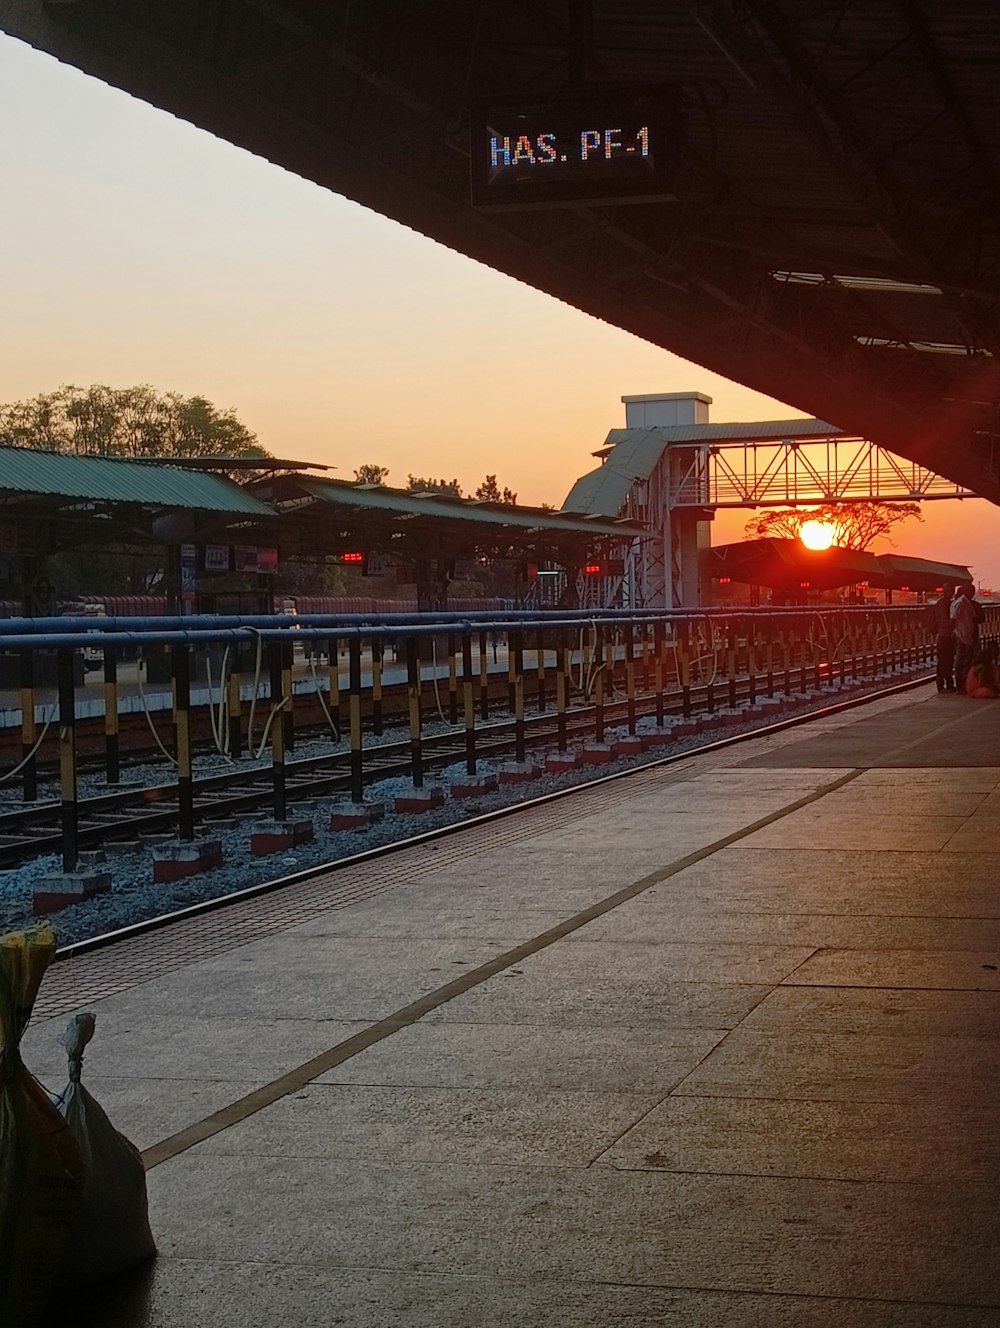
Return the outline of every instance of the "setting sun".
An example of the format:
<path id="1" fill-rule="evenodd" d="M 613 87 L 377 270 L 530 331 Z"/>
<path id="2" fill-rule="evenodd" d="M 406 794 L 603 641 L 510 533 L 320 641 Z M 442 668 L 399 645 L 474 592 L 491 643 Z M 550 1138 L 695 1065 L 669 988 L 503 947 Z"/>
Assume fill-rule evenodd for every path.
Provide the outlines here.
<path id="1" fill-rule="evenodd" d="M 824 550 L 829 548 L 833 545 L 836 533 L 835 528 L 832 524 L 817 520 L 810 520 L 803 523 L 799 532 L 799 538 L 806 547 L 813 550 Z"/>

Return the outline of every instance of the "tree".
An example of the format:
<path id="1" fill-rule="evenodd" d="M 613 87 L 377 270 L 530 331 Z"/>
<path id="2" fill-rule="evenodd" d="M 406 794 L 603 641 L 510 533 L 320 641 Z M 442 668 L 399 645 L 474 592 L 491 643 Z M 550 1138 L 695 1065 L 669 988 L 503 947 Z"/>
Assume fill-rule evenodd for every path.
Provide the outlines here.
<path id="1" fill-rule="evenodd" d="M 801 527 L 806 521 L 816 521 L 834 528 L 834 545 L 843 549 L 864 550 L 878 537 L 887 537 L 895 526 L 910 519 L 923 520 L 918 503 L 890 503 L 879 500 L 843 504 L 831 503 L 811 508 L 790 508 L 770 509 L 755 516 L 746 524 L 745 533 L 748 538 L 798 538 Z"/>
<path id="2" fill-rule="evenodd" d="M 232 410 L 220 411 L 204 397 L 158 392 L 148 384 L 118 389 L 98 383 L 84 389 L 68 384 L 28 400 L 0 405 L 0 444 L 82 455 L 127 458 L 188 457 L 270 457 Z M 62 602 L 84 595 L 150 593 L 160 588 L 163 577 L 162 561 L 157 553 L 128 551 L 111 554 L 99 542 L 47 557 L 46 572 Z"/>
<path id="3" fill-rule="evenodd" d="M 176 392 L 159 393 L 148 384 L 119 389 L 99 384 L 82 389 L 69 384 L 37 397 L 0 406 L 0 444 L 79 454 L 124 457 L 192 456 L 268 457 L 270 453 L 259 444 L 256 437 L 237 417 L 233 410 L 220 411 L 203 396 L 184 397 Z"/>
<path id="4" fill-rule="evenodd" d="M 495 475 L 487 475 L 475 492 L 475 498 L 479 500 L 516 505 L 518 495 L 506 487 L 500 492 Z"/>
<path id="5" fill-rule="evenodd" d="M 407 492 L 425 492 L 438 493 L 456 497 L 462 497 L 461 487 L 456 479 L 449 480 L 439 479 L 425 479 L 421 477 L 416 477 L 412 475 L 408 475 Z"/>
<path id="6" fill-rule="evenodd" d="M 354 472 L 356 483 L 379 486 L 383 485 L 389 474 L 389 468 L 374 464 L 366 463 L 357 468 Z"/>

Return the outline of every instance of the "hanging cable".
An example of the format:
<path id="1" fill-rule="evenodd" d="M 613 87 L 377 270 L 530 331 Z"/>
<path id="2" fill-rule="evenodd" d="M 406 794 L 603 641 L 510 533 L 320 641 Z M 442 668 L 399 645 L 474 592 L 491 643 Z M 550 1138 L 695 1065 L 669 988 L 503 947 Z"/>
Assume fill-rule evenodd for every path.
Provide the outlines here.
<path id="1" fill-rule="evenodd" d="M 31 749 L 24 755 L 19 763 L 9 771 L 0 776 L 0 784 L 18 774 L 32 759 L 39 749 L 57 711 L 57 705 L 53 704 L 47 717 L 44 721 L 42 729 Z"/>
<path id="2" fill-rule="evenodd" d="M 143 712 L 152 735 L 156 744 L 164 756 L 173 766 L 177 767 L 177 760 L 164 745 L 152 719 L 144 689 L 142 678 L 141 662 L 136 673 L 138 688 L 138 693 Z"/>
<path id="3" fill-rule="evenodd" d="M 248 629 L 256 635 L 256 653 L 252 694 L 248 720 L 247 747 L 248 751 L 253 752 L 253 731 L 256 707 L 259 691 L 263 653 L 263 641 L 260 631 L 256 628 L 252 627 Z"/>
<path id="4" fill-rule="evenodd" d="M 221 662 L 219 685 L 218 714 L 213 697 L 213 683 L 210 651 L 206 651 L 206 674 L 209 693 L 209 702 L 208 707 L 213 740 L 217 752 L 228 759 L 229 755 L 228 750 L 229 737 L 228 726 L 225 721 L 225 689 L 230 648 L 227 643 Z"/>
<path id="5" fill-rule="evenodd" d="M 335 741 L 339 743 L 341 736 L 338 726 L 331 713 L 323 693 L 323 687 L 316 671 L 315 652 L 311 650 L 309 658 L 310 670 L 316 687 L 316 691 L 321 707 L 334 735 Z"/>

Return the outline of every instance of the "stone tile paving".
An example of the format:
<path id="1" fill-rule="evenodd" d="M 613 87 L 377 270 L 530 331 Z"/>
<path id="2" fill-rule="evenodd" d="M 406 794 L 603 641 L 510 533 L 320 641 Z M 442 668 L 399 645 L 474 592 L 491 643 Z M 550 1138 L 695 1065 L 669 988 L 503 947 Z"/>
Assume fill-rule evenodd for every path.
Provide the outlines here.
<path id="1" fill-rule="evenodd" d="M 992 820 L 1000 749 L 1000 707 L 982 709 L 974 727 L 932 698 L 886 706 L 876 726 L 861 717 L 838 727 L 838 765 L 814 761 L 818 739 L 767 745 L 734 761 L 692 763 L 692 781 L 642 779 L 634 799 L 593 800 L 570 828 L 552 818 L 532 837 L 421 868 L 377 897 L 307 917 L 99 1001 L 93 1080 L 115 1121 L 145 1141 L 156 1126 L 166 1135 L 233 1102 L 200 1144 L 184 1135 L 159 1151 L 148 1182 L 160 1257 L 151 1269 L 72 1307 L 97 1328 L 338 1323 L 383 1328 L 633 1325 L 637 1328 L 994 1328 L 1000 1320 L 1000 1130 L 1000 983 L 992 965 L 1000 917 L 999 836 L 969 852 L 949 849 L 943 821 Z M 769 815 L 772 824 L 721 848 L 719 832 L 673 837 L 663 827 L 699 815 L 691 784 L 745 830 Z M 300 1072 L 295 1069 L 395 1007 L 400 1011 L 360 1053 Z M 823 789 L 844 775 L 852 743 L 874 769 L 823 797 Z M 872 787 L 871 821 L 892 810 L 884 835 L 864 835 L 864 785 Z M 283 1074 L 279 1096 L 261 1109 L 245 1094 Z M 924 796 L 939 789 L 970 796 L 934 814 Z M 902 769 L 900 751 L 917 744 L 925 766 Z M 47 1020 L 34 1031 L 30 1051 L 62 1021 Z M 805 812 L 780 813 L 804 794 L 817 795 Z M 922 735 L 937 731 L 933 767 Z M 932 824 L 904 839 L 901 822 Z"/>

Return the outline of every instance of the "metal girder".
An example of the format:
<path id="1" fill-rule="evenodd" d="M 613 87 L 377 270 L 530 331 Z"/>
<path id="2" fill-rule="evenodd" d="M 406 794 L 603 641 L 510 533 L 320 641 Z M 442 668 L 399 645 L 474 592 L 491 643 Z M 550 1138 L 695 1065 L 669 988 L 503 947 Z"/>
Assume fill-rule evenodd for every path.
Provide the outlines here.
<path id="1" fill-rule="evenodd" d="M 809 117 L 807 124 L 821 128 L 817 134 L 826 150 L 842 161 L 847 153 L 855 175 L 864 181 L 868 195 L 901 256 L 915 261 L 925 280 L 942 286 L 957 318 L 965 321 L 973 312 L 964 301 L 948 295 L 950 288 L 964 285 L 964 273 L 954 270 L 955 246 L 941 244 L 939 234 L 921 211 L 923 201 L 897 179 L 894 165 L 854 117 L 842 94 L 843 87 L 834 87 L 805 47 L 800 34 L 773 0 L 740 0 L 741 5 L 767 35 L 791 76 L 790 91 L 799 104 L 821 111 L 821 118 Z M 1000 356 L 1000 337 L 991 321 L 978 312 L 976 333 L 990 351 Z M 944 79 L 938 60 L 937 88 L 946 93 Z M 929 34 L 924 26 L 922 47 L 926 59 Z M 828 126 L 836 127 L 836 140 L 829 133 Z M 978 339 L 969 336 L 970 345 L 975 346 Z M 901 9 L 913 8 L 901 0 Z M 952 110 L 951 99 L 945 103 Z"/>
<path id="2" fill-rule="evenodd" d="M 778 443 L 746 443 L 740 442 L 684 445 L 692 454 L 685 468 L 673 476 L 669 501 L 670 507 L 773 507 L 858 502 L 906 502 L 976 497 L 975 493 L 915 463 L 907 462 L 864 438 L 833 438 L 821 443 L 791 439 Z"/>

